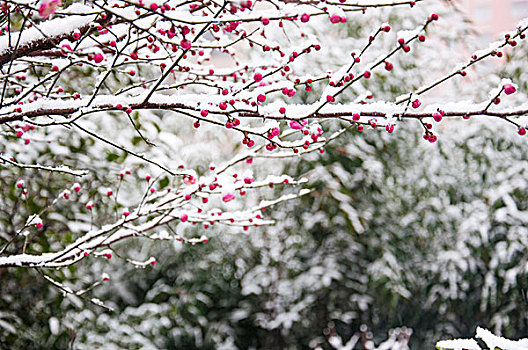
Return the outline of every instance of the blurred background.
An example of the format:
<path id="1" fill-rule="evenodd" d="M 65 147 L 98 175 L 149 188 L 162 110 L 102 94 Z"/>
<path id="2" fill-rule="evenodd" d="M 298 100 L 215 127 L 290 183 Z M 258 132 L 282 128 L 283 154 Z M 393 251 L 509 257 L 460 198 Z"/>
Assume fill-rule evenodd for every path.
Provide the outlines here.
<path id="1" fill-rule="evenodd" d="M 511 30 L 511 25 L 528 16 L 528 1 L 524 0 L 461 0 L 459 2 L 462 9 L 466 12 L 469 17 L 479 29 L 478 31 L 477 40 L 480 45 L 484 45 L 496 39 L 501 32 Z"/>
<path id="2" fill-rule="evenodd" d="M 223 227 L 209 228 L 207 244 L 185 245 L 179 242 L 128 241 L 117 246 L 118 254 L 139 259 L 156 256 L 159 264 L 140 270 L 119 259 L 88 259 L 72 267 L 47 273 L 73 288 L 81 289 L 107 273 L 111 279 L 89 292 L 117 310 L 109 313 L 78 298 L 63 295 L 32 270 L 0 269 L 0 349 L 76 348 L 81 349 L 331 349 L 358 336 L 378 344 L 395 335 L 410 337 L 410 349 L 433 349 L 437 340 L 473 336 L 477 324 L 509 338 L 528 336 L 528 225 L 528 148 L 514 127 L 498 120 L 447 120 L 433 127 L 440 140 L 435 145 L 423 140 L 421 126 L 413 121 L 399 122 L 393 135 L 373 130 L 351 131 L 329 145 L 324 153 L 283 161 L 256 160 L 252 168 L 256 176 L 273 172 L 308 178 L 312 194 L 297 201 L 281 204 L 268 213 L 278 224 L 244 231 Z M 442 19 L 428 30 L 426 43 L 414 45 L 409 54 L 395 56 L 393 72 L 381 71 L 343 94 L 343 101 L 393 100 L 467 60 L 473 50 L 487 47 L 489 41 L 501 39 L 502 30 L 514 30 L 518 19 L 528 15 L 528 0 L 480 0 L 446 1 L 422 1 L 414 8 L 371 9 L 364 15 L 351 15 L 346 25 L 328 28 L 315 19 L 308 32 L 335 43 L 292 69 L 298 74 L 337 69 L 352 48 L 362 47 L 367 36 L 388 20 L 393 29 L 365 59 L 365 63 L 392 47 L 400 31 L 418 27 L 433 11 Z M 488 100 L 490 90 L 507 77 L 519 85 L 519 91 L 496 108 L 527 100 L 526 71 L 527 47 L 523 41 L 500 60 L 468 70 L 468 76 L 432 90 L 423 98 L 426 103 Z M 226 149 L 237 150 L 239 146 L 214 129 L 195 136 L 191 123 L 163 130 L 172 132 L 170 143 L 181 146 L 179 155 L 190 169 L 221 161 Z M 100 147 L 93 149 L 93 139 L 75 136 L 59 139 L 62 157 L 73 162 L 78 154 L 84 154 L 99 174 L 90 180 L 94 189 L 115 181 L 121 168 L 148 170 Z M 0 171 L 0 227 L 6 230 L 13 226 L 13 211 L 21 205 L 12 185 L 20 177 L 34 175 L 3 167 Z M 56 247 L 55 235 L 63 235 L 68 226 L 70 207 L 66 205 L 44 219 L 49 226 L 37 243 L 47 249 Z M 47 193 L 58 192 L 65 179 L 57 176 L 38 180 L 43 191 L 32 191 L 30 201 L 35 210 L 45 206 Z M 41 146 L 32 156 L 37 160 L 57 158 L 56 149 Z M 298 91 L 296 102 L 310 102 L 325 86 L 314 86 L 315 95 Z M 114 130 L 126 129 L 128 123 L 110 115 L 101 117 L 115 125 Z M 201 236 L 203 229 L 174 227 L 180 232 Z M 262 195 L 270 199 L 289 189 L 274 188 Z M 149 139 L 158 140 L 160 131 L 153 128 L 145 130 Z M 340 127 L 333 122 L 322 125 L 328 135 Z M 126 180 L 130 191 L 141 187 L 140 181 Z M 222 153 L 213 153 L 218 140 L 222 140 Z M 284 41 L 279 30 L 267 32 Z M 99 217 L 106 215 L 101 201 Z M 354 348 L 363 349 L 362 341 Z"/>

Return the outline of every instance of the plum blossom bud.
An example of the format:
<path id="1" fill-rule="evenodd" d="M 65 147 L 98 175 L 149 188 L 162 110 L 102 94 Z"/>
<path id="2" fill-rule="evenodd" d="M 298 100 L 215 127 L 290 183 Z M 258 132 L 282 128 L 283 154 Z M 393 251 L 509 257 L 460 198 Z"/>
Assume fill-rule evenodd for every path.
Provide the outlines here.
<path id="1" fill-rule="evenodd" d="M 508 84 L 504 86 L 504 91 L 506 95 L 510 95 L 516 92 L 516 88 L 512 85 L 510 84 Z"/>
<path id="2" fill-rule="evenodd" d="M 231 194 L 229 194 L 225 195 L 222 199 L 223 201 L 227 203 L 228 202 L 233 200 L 234 198 L 235 200 L 235 195 Z"/>
<path id="3" fill-rule="evenodd" d="M 347 22 L 346 21 L 346 17 L 342 17 L 338 15 L 334 15 L 330 16 L 330 22 L 334 24 L 343 23 Z"/>
<path id="4" fill-rule="evenodd" d="M 99 54 L 95 54 L 93 58 L 95 63 L 100 63 L 104 60 L 104 56 L 102 54 L 98 53 Z"/>
<path id="5" fill-rule="evenodd" d="M 35 224 L 36 228 L 36 229 L 40 229 L 44 226 L 43 223 L 42 219 L 38 216 L 35 216 L 31 222 L 31 223 Z"/>
<path id="6" fill-rule="evenodd" d="M 303 128 L 303 127 L 299 122 L 292 120 L 289 124 L 292 129 L 299 130 Z"/>
<path id="7" fill-rule="evenodd" d="M 253 178 L 244 178 L 244 183 L 246 184 L 250 184 L 255 181 L 254 180 Z"/>
<path id="8" fill-rule="evenodd" d="M 72 187 L 75 192 L 78 193 L 79 193 L 81 189 L 81 185 L 79 183 L 75 183 Z"/>
<path id="9" fill-rule="evenodd" d="M 185 39 L 183 39 L 180 43 L 181 47 L 186 50 L 191 48 L 191 42 Z"/>

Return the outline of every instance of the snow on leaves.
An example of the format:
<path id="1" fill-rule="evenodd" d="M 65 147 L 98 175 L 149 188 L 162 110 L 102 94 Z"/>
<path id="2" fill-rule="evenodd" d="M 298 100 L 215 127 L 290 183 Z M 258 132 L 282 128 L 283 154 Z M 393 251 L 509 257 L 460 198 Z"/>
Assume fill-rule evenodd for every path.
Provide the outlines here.
<path id="1" fill-rule="evenodd" d="M 528 339 L 523 339 L 516 341 L 509 340 L 505 338 L 495 335 L 488 330 L 477 326 L 475 338 L 480 339 L 486 344 L 487 348 L 491 349 L 514 350 L 524 350 L 528 349 Z M 456 339 L 452 340 L 447 340 L 436 342 L 436 348 L 440 350 L 480 350 L 482 349 L 474 339 Z"/>

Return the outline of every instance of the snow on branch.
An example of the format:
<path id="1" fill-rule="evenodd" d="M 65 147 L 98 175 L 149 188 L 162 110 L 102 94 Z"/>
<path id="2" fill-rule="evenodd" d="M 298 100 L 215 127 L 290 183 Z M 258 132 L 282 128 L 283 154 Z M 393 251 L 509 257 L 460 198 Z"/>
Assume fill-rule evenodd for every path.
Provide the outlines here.
<path id="1" fill-rule="evenodd" d="M 305 189 L 296 194 L 284 195 L 273 200 L 263 201 L 253 208 L 241 211 L 234 211 L 212 208 L 208 211 L 196 210 L 196 203 L 205 203 L 214 196 L 221 198 L 222 202 L 227 203 L 236 199 L 236 193 L 243 194 L 247 191 L 261 187 L 285 184 L 294 185 L 305 183 L 306 179 L 295 181 L 288 177 L 282 176 L 270 176 L 260 181 L 256 181 L 252 178 L 237 179 L 229 180 L 227 176 L 219 181 L 214 180 L 206 184 L 199 181 L 196 185 L 196 179 L 188 178 L 187 185 L 179 190 L 160 193 L 152 192 L 153 187 L 149 187 L 148 196 L 132 211 L 128 209 L 123 210 L 120 219 L 115 222 L 87 232 L 58 252 L 35 255 L 27 254 L 15 254 L 8 256 L 0 257 L 0 267 L 36 267 L 57 268 L 70 265 L 92 254 L 111 258 L 112 254 L 100 250 L 124 239 L 132 237 L 140 237 L 154 239 L 166 239 L 156 233 L 150 234 L 152 230 L 175 222 L 196 224 L 201 223 L 206 227 L 215 223 L 227 225 L 237 225 L 246 229 L 250 227 L 269 224 L 274 222 L 263 219 L 261 212 L 272 206 L 282 202 L 298 198 L 311 192 Z M 39 229 L 44 226 L 41 219 L 35 220 L 33 215 L 26 226 L 34 225 Z M 225 187 L 231 188 L 229 193 L 215 189 L 221 184 Z M 196 243 L 193 239 L 187 239 L 177 236 L 175 239 Z M 130 263 L 139 264 L 127 258 Z M 205 241 L 201 237 L 200 242 Z"/>
<path id="2" fill-rule="evenodd" d="M 66 166 L 58 167 L 51 167 L 35 164 L 24 164 L 17 162 L 13 159 L 10 159 L 0 155 L 0 161 L 5 164 L 6 163 L 20 168 L 27 169 L 31 169 L 42 170 L 52 172 L 62 173 L 70 175 L 77 176 L 81 177 L 88 174 L 88 170 L 72 170 Z"/>
<path id="3" fill-rule="evenodd" d="M 92 28 L 93 23 L 96 23 L 97 15 L 92 8 L 76 3 L 71 5 L 65 13 L 66 17 L 55 18 L 51 20 L 43 22 L 36 26 L 6 35 L 0 37 L 0 66 L 8 63 L 14 59 L 29 55 L 34 56 L 38 54 L 42 54 L 47 50 L 53 49 L 63 40 L 71 37 L 74 32 L 85 34 Z"/>

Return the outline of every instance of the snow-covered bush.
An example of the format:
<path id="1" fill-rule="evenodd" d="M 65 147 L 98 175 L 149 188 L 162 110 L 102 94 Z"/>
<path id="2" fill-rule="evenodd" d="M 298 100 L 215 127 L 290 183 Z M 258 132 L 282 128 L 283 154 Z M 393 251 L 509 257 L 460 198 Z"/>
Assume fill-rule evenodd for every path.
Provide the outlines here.
<path id="1" fill-rule="evenodd" d="M 182 298 L 191 315 L 199 315 L 195 304 L 200 288 L 212 284 L 219 299 L 235 283 L 245 307 L 232 306 L 236 321 L 247 319 L 265 335 L 249 346 L 290 339 L 309 344 L 331 321 L 364 323 L 375 326 L 376 336 L 393 326 L 394 320 L 381 320 L 383 308 L 421 294 L 427 301 L 423 309 L 460 311 L 467 303 L 469 276 L 487 273 L 479 301 L 495 325 L 510 324 L 492 278 L 504 278 L 504 291 L 509 292 L 513 280 L 503 277 L 500 262 L 509 261 L 517 270 L 524 240 L 520 223 L 506 221 L 508 210 L 499 211 L 505 192 L 514 203 L 522 203 L 523 150 L 519 141 L 525 130 L 523 101 L 516 98 L 518 80 L 472 77 L 473 65 L 501 58 L 507 49 L 516 50 L 528 26 L 525 21 L 513 25 L 507 37 L 478 52 L 453 54 L 470 38 L 465 22 L 442 1 L 242 2 L 121 1 L 82 3 L 45 0 L 38 2 L 6 1 L 2 5 L 4 28 L 0 37 L 0 63 L 3 67 L 0 118 L 3 142 L 0 146 L 1 216 L 0 267 L 29 267 L 69 297 L 54 299 L 65 310 L 83 305 L 80 299 L 123 310 L 127 302 L 149 303 L 127 309 L 117 320 L 84 312 L 85 319 L 116 330 L 116 346 L 135 344 L 166 346 L 179 339 L 231 345 L 242 338 L 219 310 L 217 323 L 201 316 L 195 320 L 183 311 L 180 318 L 159 318 L 177 302 L 160 303 L 156 273 L 139 295 L 94 293 L 105 280 L 135 279 L 115 260 L 165 273 L 169 267 L 156 265 L 172 248 L 203 252 L 196 264 L 202 270 L 228 259 L 227 282 L 216 285 L 205 275 L 198 279 L 192 265 L 187 273 L 189 300 Z M 233 229 L 255 236 L 221 236 L 229 251 L 222 256 L 221 244 L 210 242 L 210 233 Z M 452 335 L 457 319 L 434 322 L 432 340 L 446 328 Z M 116 325 L 133 323 L 135 315 L 145 315 L 146 334 Z M 149 327 L 148 315 L 173 328 L 162 337 Z M 504 254 L 503 240 L 482 234 L 483 221 L 488 233 L 503 230 L 512 254 Z M 305 326 L 312 308 L 324 310 L 321 321 Z M 103 339 L 80 329 L 85 345 Z M 310 193 L 302 187 L 312 187 L 312 194 L 300 202 L 281 203 Z M 58 333 L 56 322 L 50 319 L 50 343 Z M 14 276 L 5 295 L 14 295 L 18 279 Z M 256 228 L 271 223 L 273 217 L 280 225 L 272 230 Z M 166 250 L 150 249 L 152 240 L 163 242 Z M 498 250 L 485 251 L 487 239 L 500 246 Z M 411 303 L 401 311 L 418 317 Z M 448 171 L 462 165 L 469 175 Z M 484 120 L 490 117 L 500 122 L 491 125 Z M 429 283 L 431 291 L 416 287 Z M 189 325 L 173 331 L 174 324 Z M 277 204 L 279 211 L 264 211 Z M 460 305 L 447 301 L 460 298 Z M 67 320 L 73 329 L 77 321 Z"/>

